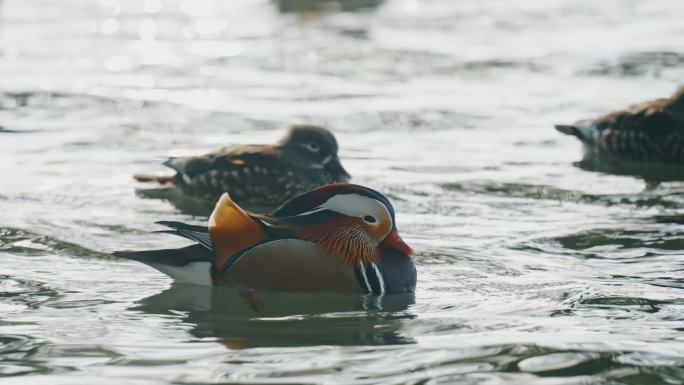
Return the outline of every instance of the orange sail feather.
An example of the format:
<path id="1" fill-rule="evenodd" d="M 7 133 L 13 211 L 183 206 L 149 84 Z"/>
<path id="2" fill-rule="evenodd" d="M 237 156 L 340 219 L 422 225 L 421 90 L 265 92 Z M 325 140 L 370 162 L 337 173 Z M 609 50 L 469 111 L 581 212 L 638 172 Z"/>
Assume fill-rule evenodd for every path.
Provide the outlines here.
<path id="1" fill-rule="evenodd" d="M 228 194 L 224 193 L 217 202 L 216 206 L 209 219 L 209 231 L 215 250 L 215 263 L 217 268 L 221 269 L 229 258 L 239 251 L 243 249 L 257 244 L 264 240 L 267 236 L 262 227 L 251 218 L 248 213 L 231 200 Z"/>

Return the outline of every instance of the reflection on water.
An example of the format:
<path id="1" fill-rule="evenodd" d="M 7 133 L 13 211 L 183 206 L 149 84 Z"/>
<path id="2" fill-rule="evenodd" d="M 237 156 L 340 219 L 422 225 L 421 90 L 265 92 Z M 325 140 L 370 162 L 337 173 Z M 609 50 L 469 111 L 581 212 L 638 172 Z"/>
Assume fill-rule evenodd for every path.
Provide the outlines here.
<path id="1" fill-rule="evenodd" d="M 175 207 L 179 211 L 187 215 L 203 217 L 209 217 L 214 208 L 215 202 L 208 201 L 197 197 L 186 195 L 179 189 L 174 187 L 170 189 L 164 188 L 151 188 L 137 189 L 136 192 L 140 197 L 148 199 L 160 199 L 164 200 Z M 263 205 L 245 203 L 240 206 L 249 211 L 257 213 L 269 213 L 277 209 L 277 206 Z"/>
<path id="2" fill-rule="evenodd" d="M 362 10 L 379 6 L 384 0 L 274 0 L 277 5 L 280 12 L 323 12 L 346 11 L 353 11 Z"/>
<path id="3" fill-rule="evenodd" d="M 681 52 L 663 51 L 655 51 L 651 52 L 638 52 L 630 54 L 614 59 L 596 64 L 593 68 L 587 70 L 587 73 L 594 75 L 628 76 L 659 75 L 663 70 L 673 67 L 681 67 L 684 63 L 684 56 Z"/>
<path id="4" fill-rule="evenodd" d="M 577 162 L 577 166 L 585 170 L 610 174 L 632 176 L 640 178 L 650 184 L 656 184 L 660 182 L 673 181 L 680 181 L 684 180 L 684 166 L 671 165 L 667 164 L 657 164 L 622 161 L 617 161 L 603 157 L 595 156 L 587 156 L 582 161 Z"/>
<path id="5" fill-rule="evenodd" d="M 370 345 L 410 344 L 412 339 L 401 332 L 402 320 L 416 318 L 407 309 L 414 301 L 413 295 L 386 296 L 382 297 L 341 294 L 270 293 L 264 292 L 248 293 L 225 287 L 217 288 L 193 285 L 175 284 L 162 292 L 145 299 L 134 309 L 153 314 L 183 314 L 183 321 L 193 325 L 191 333 L 198 338 L 212 337 L 229 348 L 236 349 L 264 346 Z"/>
<path id="6" fill-rule="evenodd" d="M 578 140 L 558 134 L 552 124 L 602 114 L 637 102 L 669 95 L 684 78 L 683 1 L 638 2 L 627 0 L 543 2 L 485 2 L 474 0 L 296 1 L 140 0 L 2 0 L 0 7 L 0 203 L 0 375 L 4 384 L 182 383 L 499 384 L 551 385 L 564 384 L 659 385 L 683 383 L 684 175 L 678 168 L 583 159 Z M 171 191 L 148 191 L 130 177 L 141 170 L 165 171 L 161 164 L 167 157 L 201 154 L 229 144 L 268 143 L 283 135 L 288 124 L 302 122 L 331 127 L 340 143 L 340 156 L 356 182 L 374 187 L 393 199 L 401 233 L 418 252 L 415 258 L 419 279 L 415 298 L 269 294 L 173 285 L 162 274 L 141 264 L 109 257 L 113 250 L 168 248 L 185 245 L 186 240 L 155 233 L 157 219 L 203 224 L 214 203 L 193 200 Z"/>
<path id="7" fill-rule="evenodd" d="M 141 197 L 147 199 L 161 199 L 167 201 L 179 211 L 189 215 L 198 216 L 204 216 L 208 217 L 211 213 L 214 207 L 214 203 L 188 195 L 183 194 L 181 190 L 177 188 L 168 189 L 164 188 L 146 188 L 136 190 L 136 193 Z"/>

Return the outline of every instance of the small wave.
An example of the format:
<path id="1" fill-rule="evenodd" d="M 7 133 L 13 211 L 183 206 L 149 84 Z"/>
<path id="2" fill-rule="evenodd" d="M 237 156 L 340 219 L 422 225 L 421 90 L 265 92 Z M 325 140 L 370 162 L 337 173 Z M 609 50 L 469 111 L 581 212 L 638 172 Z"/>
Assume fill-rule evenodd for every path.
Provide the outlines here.
<path id="1" fill-rule="evenodd" d="M 603 76 L 623 76 L 627 77 L 634 76 L 652 75 L 657 76 L 665 69 L 672 68 L 684 67 L 684 53 L 668 51 L 651 51 L 647 52 L 638 52 L 625 55 L 614 60 L 609 60 L 600 62 L 589 68 L 581 72 L 584 74 Z"/>
<path id="2" fill-rule="evenodd" d="M 25 255 L 38 255 L 50 252 L 54 252 L 65 255 L 84 257 L 110 257 L 107 254 L 95 251 L 73 243 L 67 242 L 47 236 L 30 232 L 25 230 L 13 228 L 0 228 L 0 250 Z"/>

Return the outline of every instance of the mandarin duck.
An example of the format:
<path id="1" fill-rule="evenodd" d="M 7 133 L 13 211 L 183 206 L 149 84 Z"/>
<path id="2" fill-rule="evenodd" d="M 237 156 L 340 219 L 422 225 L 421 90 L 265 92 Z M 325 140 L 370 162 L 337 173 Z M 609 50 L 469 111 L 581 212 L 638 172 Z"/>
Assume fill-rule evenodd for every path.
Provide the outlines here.
<path id="1" fill-rule="evenodd" d="M 575 136 L 582 142 L 588 155 L 607 155 L 611 158 L 619 160 L 638 161 L 646 161 L 676 164 L 684 164 L 684 86 L 671 97 L 644 102 L 620 111 L 614 112 L 593 120 L 583 120 L 571 125 L 555 125 L 556 129 L 563 133 Z"/>
<path id="2" fill-rule="evenodd" d="M 416 284 L 416 269 L 409 256 L 414 252 L 397 233 L 394 210 L 388 199 L 377 191 L 358 185 L 338 183 L 320 187 L 295 197 L 269 215 L 253 214 L 242 209 L 224 192 L 209 219 L 208 227 L 168 221 L 156 222 L 170 229 L 165 231 L 198 242 L 193 245 L 178 249 L 116 252 L 115 256 L 137 260 L 153 267 L 180 282 L 208 285 L 230 286 L 242 289 L 261 289 L 275 291 L 315 291 L 389 294 L 413 292 Z"/>
<path id="3" fill-rule="evenodd" d="M 177 172 L 173 175 L 162 176 L 138 174 L 133 177 L 142 182 L 157 182 L 167 188 L 177 187 L 185 193 L 214 201 L 224 192 L 228 192 L 232 198 L 241 203 L 256 203 L 267 206 L 277 206 L 296 195 L 325 184 L 348 181 L 350 176 L 341 164 L 338 155 L 338 145 L 332 133 L 324 128 L 311 125 L 293 125 L 283 139 L 276 145 L 249 145 L 225 147 L 201 156 L 169 158 L 164 164 Z"/>

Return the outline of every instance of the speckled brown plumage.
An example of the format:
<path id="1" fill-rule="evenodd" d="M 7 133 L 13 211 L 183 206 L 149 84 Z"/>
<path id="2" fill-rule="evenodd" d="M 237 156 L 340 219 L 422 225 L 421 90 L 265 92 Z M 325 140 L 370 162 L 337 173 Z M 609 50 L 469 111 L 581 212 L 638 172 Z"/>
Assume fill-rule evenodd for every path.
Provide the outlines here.
<path id="1" fill-rule="evenodd" d="M 323 128 L 309 125 L 293 125 L 286 136 L 276 145 L 252 145 L 225 147 L 205 155 L 199 156 L 169 159 L 163 164 L 177 171 L 175 175 L 163 176 L 135 175 L 136 179 L 147 182 L 154 181 L 180 188 L 184 193 L 210 200 L 215 200 L 224 192 L 228 192 L 232 198 L 241 203 L 276 206 L 299 194 L 329 183 L 346 182 L 350 177 L 339 161 L 337 143 L 332 133 Z"/>
<path id="2" fill-rule="evenodd" d="M 607 155 L 616 159 L 635 161 L 645 161 L 680 164 L 684 164 L 684 87 L 681 87 L 672 97 L 645 102 L 630 107 L 621 111 L 614 112 L 594 120 L 587 120 L 578 122 L 572 125 L 557 125 L 556 129 L 564 133 L 578 137 L 583 143 L 589 154 Z"/>

